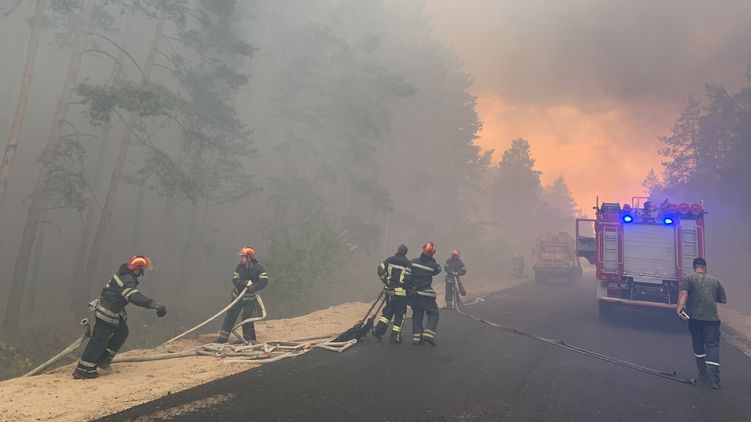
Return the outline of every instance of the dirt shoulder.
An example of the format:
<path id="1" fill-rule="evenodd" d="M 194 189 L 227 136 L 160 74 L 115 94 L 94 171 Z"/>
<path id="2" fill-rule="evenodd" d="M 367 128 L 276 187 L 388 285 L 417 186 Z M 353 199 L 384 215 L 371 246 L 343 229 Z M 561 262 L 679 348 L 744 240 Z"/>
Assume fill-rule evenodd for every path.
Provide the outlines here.
<path id="1" fill-rule="evenodd" d="M 226 363 L 221 359 L 203 356 L 193 356 L 175 359 L 145 362 L 112 364 L 112 373 L 93 380 L 74 380 L 71 376 L 72 368 L 66 367 L 52 373 L 28 378 L 16 378 L 0 382 L 0 421 L 84 421 L 114 413 L 183 390 L 259 366 L 245 363 Z M 331 307 L 295 318 L 263 321 L 256 324 L 259 340 L 290 340 L 335 334 L 350 328 L 368 309 L 370 303 L 354 302 Z M 193 348 L 211 341 L 216 335 L 212 334 L 183 340 L 148 350 L 135 350 L 123 353 L 124 356 L 133 355 L 177 352 Z M 527 280 L 476 281 L 468 279 L 465 285 L 468 291 L 468 298 L 474 298 L 521 284 Z M 439 304 L 443 307 L 443 286 L 442 277 L 433 282 L 439 293 Z"/>

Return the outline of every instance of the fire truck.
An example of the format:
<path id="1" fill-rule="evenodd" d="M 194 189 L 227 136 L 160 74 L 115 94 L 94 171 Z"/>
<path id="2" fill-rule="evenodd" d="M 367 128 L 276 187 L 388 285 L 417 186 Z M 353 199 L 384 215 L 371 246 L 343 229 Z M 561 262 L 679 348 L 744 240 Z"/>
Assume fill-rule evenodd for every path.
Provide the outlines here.
<path id="1" fill-rule="evenodd" d="M 633 197 L 631 203 L 622 206 L 618 203 L 597 201 L 594 219 L 576 219 L 576 240 L 577 256 L 586 258 L 596 269 L 597 295 L 600 317 L 608 317 L 616 307 L 630 306 L 635 307 L 674 308 L 677 301 L 680 282 L 684 274 L 692 273 L 692 262 L 695 257 L 705 257 L 705 234 L 704 217 L 706 213 L 701 203 L 687 203 L 673 204 L 666 201 L 656 206 L 646 197 Z"/>

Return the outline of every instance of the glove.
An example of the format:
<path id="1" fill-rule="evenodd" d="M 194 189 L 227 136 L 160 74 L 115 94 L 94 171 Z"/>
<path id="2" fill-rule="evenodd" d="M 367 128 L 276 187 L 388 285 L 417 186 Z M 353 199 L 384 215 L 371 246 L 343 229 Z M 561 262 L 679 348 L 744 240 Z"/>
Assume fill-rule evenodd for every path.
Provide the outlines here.
<path id="1" fill-rule="evenodd" d="M 164 305 L 157 303 L 156 302 L 153 306 L 153 307 L 156 311 L 157 316 L 160 317 L 160 318 L 165 316 L 167 312 L 166 308 Z"/>

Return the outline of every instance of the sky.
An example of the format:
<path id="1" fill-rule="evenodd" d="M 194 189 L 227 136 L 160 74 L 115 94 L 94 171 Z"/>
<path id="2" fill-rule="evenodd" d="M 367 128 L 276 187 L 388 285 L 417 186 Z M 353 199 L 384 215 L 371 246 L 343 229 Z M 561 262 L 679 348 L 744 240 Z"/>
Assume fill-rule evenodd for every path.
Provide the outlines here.
<path id="1" fill-rule="evenodd" d="M 529 140 L 537 168 L 543 172 L 543 184 L 564 175 L 582 211 L 589 213 L 597 195 L 602 200 L 623 202 L 643 193 L 642 182 L 650 169 L 660 170 L 659 137 L 668 134 L 690 94 L 702 98 L 707 83 L 721 84 L 731 90 L 748 83 L 745 74 L 751 58 L 751 0 L 524 0 L 426 0 L 427 10 L 433 21 L 436 35 L 455 50 L 474 81 L 472 92 L 478 99 L 477 110 L 484 126 L 477 144 L 483 148 L 496 150 L 496 160 L 513 139 L 521 137 Z"/>

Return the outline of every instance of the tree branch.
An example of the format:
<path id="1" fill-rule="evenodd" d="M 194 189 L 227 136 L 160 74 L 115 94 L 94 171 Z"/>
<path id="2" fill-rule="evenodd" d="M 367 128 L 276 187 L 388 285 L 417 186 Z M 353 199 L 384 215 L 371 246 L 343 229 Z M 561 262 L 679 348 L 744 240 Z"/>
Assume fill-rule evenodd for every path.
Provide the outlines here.
<path id="1" fill-rule="evenodd" d="M 14 12 L 15 10 L 24 0 L 19 0 L 10 8 L 0 8 L 0 11 L 5 10 L 1 16 L 0 14 L 0 19 L 8 16 Z"/>
<path id="2" fill-rule="evenodd" d="M 142 76 L 144 81 L 147 80 L 145 74 L 134 58 L 123 48 L 119 44 L 113 40 L 101 34 L 94 32 L 87 32 L 86 35 L 94 35 L 106 40 L 116 47 L 120 52 L 127 56 L 138 70 Z"/>

